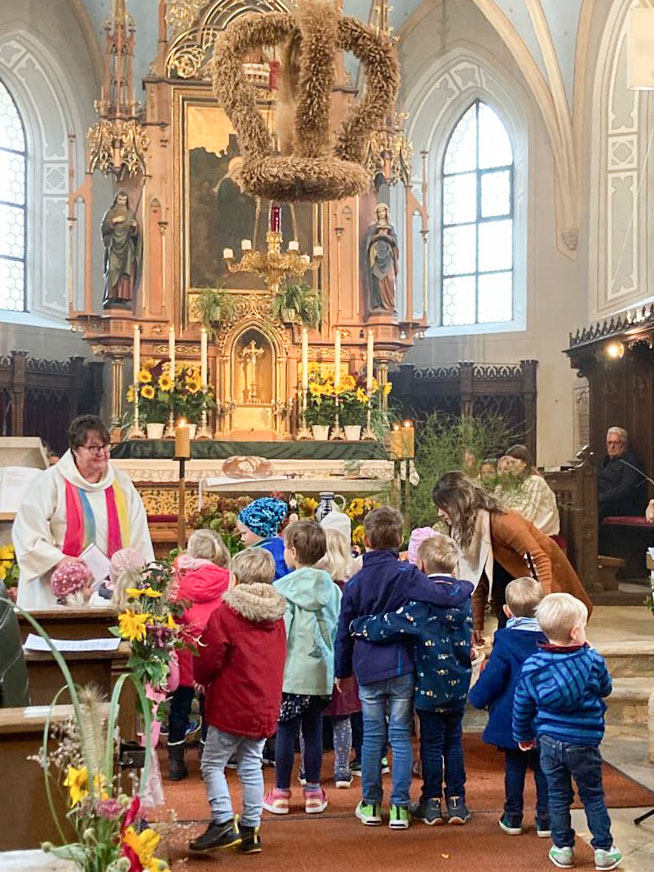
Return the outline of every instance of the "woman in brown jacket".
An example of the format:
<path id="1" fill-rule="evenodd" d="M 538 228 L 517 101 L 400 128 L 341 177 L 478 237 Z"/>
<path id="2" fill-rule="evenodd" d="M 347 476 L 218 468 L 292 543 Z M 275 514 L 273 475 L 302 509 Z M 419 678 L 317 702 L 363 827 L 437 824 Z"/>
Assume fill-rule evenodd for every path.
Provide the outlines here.
<path id="1" fill-rule="evenodd" d="M 471 581 L 475 586 L 473 597 L 474 634 L 479 640 L 484 624 L 485 601 L 492 600 L 501 627 L 505 624 L 503 609 L 505 586 L 513 579 L 529 575 L 536 577 L 546 594 L 553 592 L 567 592 L 584 602 L 591 614 L 592 605 L 581 581 L 559 546 L 516 512 L 504 510 L 494 497 L 475 484 L 461 472 L 449 472 L 442 476 L 433 490 L 432 497 L 440 517 L 449 525 L 451 534 L 462 551 L 457 577 Z"/>

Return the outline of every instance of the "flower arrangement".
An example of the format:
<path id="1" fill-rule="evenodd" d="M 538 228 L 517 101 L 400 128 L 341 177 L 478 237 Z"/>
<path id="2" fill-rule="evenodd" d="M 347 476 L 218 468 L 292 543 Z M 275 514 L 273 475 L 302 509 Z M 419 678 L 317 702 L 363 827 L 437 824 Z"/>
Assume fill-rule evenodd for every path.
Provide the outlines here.
<path id="1" fill-rule="evenodd" d="M 336 412 L 336 398 L 338 397 L 340 423 L 344 425 L 366 425 L 368 409 L 372 412 L 375 419 L 379 416 L 385 398 L 389 395 L 392 389 L 392 383 L 388 382 L 382 386 L 375 378 L 372 383 L 372 390 L 368 394 L 365 375 L 354 376 L 347 374 L 342 376 L 337 389 L 333 373 L 321 371 L 314 363 L 309 372 L 306 420 L 309 425 L 327 425 L 333 423 Z"/>
<path id="2" fill-rule="evenodd" d="M 191 423 L 199 423 L 204 409 L 216 408 L 213 392 L 209 387 L 203 388 L 200 372 L 196 365 L 179 363 L 175 365 L 174 380 L 171 376 L 169 361 L 155 361 L 150 359 L 145 362 L 137 374 L 137 388 L 139 397 L 139 416 L 142 423 L 165 423 L 171 412 L 176 417 L 181 416 Z M 126 398 L 128 403 L 135 403 L 135 386 L 131 384 L 127 390 Z"/>
<path id="3" fill-rule="evenodd" d="M 198 511 L 193 514 L 190 520 L 190 526 L 195 529 L 202 528 L 212 529 L 220 535 L 227 546 L 231 554 L 237 553 L 242 547 L 240 536 L 235 528 L 239 511 L 251 502 L 253 498 L 244 496 L 236 498 L 219 497 L 214 501 L 206 504 Z"/>
<path id="4" fill-rule="evenodd" d="M 0 581 L 4 582 L 6 588 L 10 590 L 16 587 L 18 583 L 19 573 L 19 569 L 13 544 L 0 546 Z"/>
<path id="5" fill-rule="evenodd" d="M 345 512 L 352 522 L 352 543 L 361 548 L 364 546 L 364 520 L 367 514 L 374 509 L 380 507 L 382 503 L 370 497 L 363 498 L 356 497 L 346 503 Z"/>

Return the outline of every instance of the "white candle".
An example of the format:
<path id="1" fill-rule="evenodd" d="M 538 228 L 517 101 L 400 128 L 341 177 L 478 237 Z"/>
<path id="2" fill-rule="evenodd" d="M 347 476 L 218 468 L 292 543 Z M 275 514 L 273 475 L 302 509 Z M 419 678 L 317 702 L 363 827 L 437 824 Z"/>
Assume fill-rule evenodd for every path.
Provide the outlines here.
<path id="1" fill-rule="evenodd" d="M 243 239 L 241 242 L 241 247 L 242 251 L 247 251 L 252 250 L 252 244 L 251 240 L 247 239 Z"/>
<path id="2" fill-rule="evenodd" d="M 305 254 L 300 256 L 302 257 L 301 258 L 302 262 L 308 266 L 310 262 L 310 258 L 309 255 Z"/>
<path id="3" fill-rule="evenodd" d="M 374 338 L 372 330 L 368 330 L 367 345 L 367 364 L 366 383 L 366 387 L 368 394 L 371 394 L 373 386 L 373 374 L 374 352 Z"/>
<path id="4" fill-rule="evenodd" d="M 296 240 L 291 240 L 289 243 L 288 247 L 288 251 L 299 251 L 299 242 Z"/>
<path id="5" fill-rule="evenodd" d="M 318 245 L 317 245 L 313 247 L 313 254 L 314 258 L 322 257 L 323 255 L 323 247 Z"/>
<path id="6" fill-rule="evenodd" d="M 302 333 L 302 350 L 301 354 L 302 374 L 302 389 L 306 391 L 308 388 L 308 332 L 307 328 L 303 328 Z"/>
<path id="7" fill-rule="evenodd" d="M 335 337 L 335 369 L 334 382 L 335 388 L 339 388 L 340 384 L 341 351 L 341 337 L 340 330 L 336 328 Z"/>
<path id="8" fill-rule="evenodd" d="M 202 387 L 206 389 L 208 382 L 208 336 L 206 328 L 202 327 L 201 330 L 201 377 Z"/>
<path id="9" fill-rule="evenodd" d="M 140 327 L 136 324 L 134 327 L 133 354 L 133 384 L 138 384 L 138 373 L 141 367 L 140 348 Z"/>
<path id="10" fill-rule="evenodd" d="M 223 258 L 226 260 L 231 260 L 234 258 L 234 254 L 232 249 L 230 248 L 224 248 L 223 251 Z"/>
<path id="11" fill-rule="evenodd" d="M 174 383 L 175 373 L 175 334 L 174 327 L 171 325 L 169 329 L 169 349 L 170 371 L 170 376 Z"/>

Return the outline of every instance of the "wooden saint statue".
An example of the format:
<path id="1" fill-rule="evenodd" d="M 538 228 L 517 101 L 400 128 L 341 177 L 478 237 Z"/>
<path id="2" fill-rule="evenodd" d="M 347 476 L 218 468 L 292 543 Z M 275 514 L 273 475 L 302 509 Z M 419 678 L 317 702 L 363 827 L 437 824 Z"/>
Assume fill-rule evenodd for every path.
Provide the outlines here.
<path id="1" fill-rule="evenodd" d="M 142 264 L 142 235 L 134 213 L 129 207 L 128 194 L 122 190 L 117 193 L 112 206 L 103 216 L 101 229 L 104 246 L 104 277 L 105 281 L 103 303 L 103 308 L 133 308 L 136 288 Z"/>
<path id="2" fill-rule="evenodd" d="M 396 280 L 398 272 L 399 254 L 397 235 L 389 220 L 389 207 L 385 204 L 381 203 L 376 206 L 376 220 L 369 225 L 365 240 L 368 268 L 368 274 L 370 286 L 370 294 L 369 305 L 371 311 L 380 310 L 394 312 L 396 308 Z"/>

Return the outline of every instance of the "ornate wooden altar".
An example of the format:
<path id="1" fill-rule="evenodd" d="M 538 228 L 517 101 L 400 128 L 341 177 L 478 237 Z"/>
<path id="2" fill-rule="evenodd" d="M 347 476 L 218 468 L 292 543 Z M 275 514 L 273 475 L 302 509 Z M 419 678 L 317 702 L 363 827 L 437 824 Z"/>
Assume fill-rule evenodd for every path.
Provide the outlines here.
<path id="1" fill-rule="evenodd" d="M 70 221 L 86 220 L 86 248 L 77 254 L 85 263 L 86 289 L 84 310 L 71 310 L 70 319 L 99 357 L 111 362 L 111 419 L 115 426 L 123 419 L 125 387 L 131 380 L 132 339 L 135 323 L 141 326 L 142 358 L 167 359 L 169 327 L 174 326 L 178 362 L 197 361 L 200 355 L 199 296 L 204 288 L 221 289 L 234 300 L 234 316 L 218 324 L 209 346 L 209 379 L 223 410 L 212 429 L 218 439 L 290 439 L 296 431 L 292 409 L 298 384 L 299 324 L 273 318 L 271 286 L 251 272 L 231 272 L 222 251 L 238 251 L 245 239 L 256 249 L 263 246 L 271 204 L 248 196 L 239 189 L 240 147 L 227 116 L 213 96 L 207 65 L 217 33 L 236 16 L 250 12 L 287 11 L 283 0 L 215 0 L 202 4 L 159 1 L 159 48 L 145 83 L 145 103 L 141 114 L 134 98 L 130 61 L 135 35 L 124 3 L 116 3 L 108 35 L 105 83 L 98 109 L 101 119 L 91 132 L 90 166 L 111 173 L 111 161 L 131 161 L 143 171 L 124 176 L 114 187 L 124 190 L 142 233 L 143 267 L 132 305 L 93 310 L 92 277 L 102 266 L 92 260 L 92 188 L 89 174 L 80 189 L 70 191 Z M 321 205 L 300 202 L 294 210 L 282 204 L 281 229 L 284 250 L 292 240 L 301 253 L 324 252 L 319 268 L 303 275 L 322 297 L 321 327 L 310 332 L 310 361 L 333 367 L 335 329 L 340 329 L 343 366 L 354 375 L 363 368 L 366 330 L 374 330 L 376 365 L 383 369 L 400 360 L 425 321 L 415 318 L 413 263 L 414 233 L 427 234 L 427 208 L 416 199 L 405 176 L 406 235 L 403 269 L 398 277 L 394 309 L 373 308 L 366 280 L 368 254 L 364 241 L 379 201 L 389 199 L 385 183 L 375 193 Z M 272 125 L 277 104 L 276 73 L 279 63 L 272 51 L 243 66 L 257 89 L 258 109 Z M 126 155 L 102 153 L 102 124 L 134 125 L 132 152 Z M 356 92 L 339 59 L 332 124 L 339 124 Z M 256 396 L 244 382 L 243 351 L 248 346 L 260 349 Z M 383 182 L 385 174 L 371 164 L 371 177 Z M 414 214 L 421 217 L 422 231 L 414 231 Z M 116 72 L 116 52 L 127 60 Z"/>

